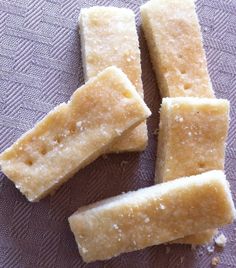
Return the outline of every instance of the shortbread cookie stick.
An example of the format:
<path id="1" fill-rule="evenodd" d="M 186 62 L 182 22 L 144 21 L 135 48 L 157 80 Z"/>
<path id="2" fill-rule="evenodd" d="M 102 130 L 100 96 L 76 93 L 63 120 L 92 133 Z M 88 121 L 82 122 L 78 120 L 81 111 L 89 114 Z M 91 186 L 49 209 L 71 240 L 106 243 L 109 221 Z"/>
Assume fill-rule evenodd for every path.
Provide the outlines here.
<path id="1" fill-rule="evenodd" d="M 140 54 L 138 38 L 135 23 L 135 17 L 133 11 L 129 9 L 112 7 L 101 7 L 95 7 L 82 9 L 80 14 L 79 21 L 81 40 L 83 61 L 85 80 L 97 75 L 98 72 L 111 65 L 115 65 L 123 70 L 134 85 L 140 95 L 143 97 L 143 89 L 141 77 L 141 73 Z M 111 152 L 134 151 L 141 151 L 145 149 L 148 139 L 146 122 L 144 121 L 139 126 L 123 135 L 116 143 L 111 146 L 110 150 Z"/>
<path id="2" fill-rule="evenodd" d="M 214 94 L 208 72 L 205 54 L 203 46 L 201 32 L 197 16 L 195 11 L 194 0 L 152 0 L 141 6 L 141 13 L 142 25 L 149 49 L 151 59 L 159 87 L 162 97 L 176 97 L 183 96 L 206 97 L 214 97 Z"/>
<path id="3" fill-rule="evenodd" d="M 81 208 L 69 218 L 70 227 L 74 235 L 79 248 L 80 253 L 84 261 L 88 262 L 107 259 L 124 252 L 128 252 L 163 243 L 194 233 L 210 228 L 218 227 L 232 222 L 235 217 L 235 211 L 228 183 L 222 171 L 211 171 L 195 176 L 182 178 L 136 191 L 128 193 Z"/>
<path id="4" fill-rule="evenodd" d="M 157 155 L 158 155 L 156 166 L 156 183 L 168 181 L 184 176 L 189 176 L 215 169 L 224 169 L 224 158 L 225 144 L 227 136 L 229 124 L 229 102 L 224 99 L 192 98 L 191 97 L 180 97 L 176 98 L 164 98 L 161 105 Z"/>
<path id="5" fill-rule="evenodd" d="M 156 183 L 169 181 L 184 176 L 189 176 L 201 173 L 209 170 L 218 169 L 224 169 L 224 159 L 225 143 L 227 136 L 229 120 L 229 101 L 222 99 L 194 98 L 190 97 L 179 97 L 177 98 L 164 98 L 161 106 L 157 156 L 156 169 L 156 175 L 155 179 Z M 200 233 L 177 242 L 185 243 L 200 244 L 205 244 L 212 240 L 215 231 L 211 230 L 201 234 Z"/>
<path id="6" fill-rule="evenodd" d="M 13 181 L 18 189 L 27 197 L 29 201 L 36 201 L 43 197 L 67 180 L 80 169 L 90 163 L 107 150 L 111 143 L 115 141 L 123 132 L 135 126 L 144 120 L 150 115 L 150 111 L 145 104 L 125 74 L 119 69 L 115 67 L 110 67 L 99 73 L 96 78 L 91 79 L 83 86 L 75 91 L 70 100 L 67 104 L 63 103 L 50 112 L 47 116 L 32 129 L 25 134 L 8 149 L 0 155 L 0 163 L 2 171 Z"/>

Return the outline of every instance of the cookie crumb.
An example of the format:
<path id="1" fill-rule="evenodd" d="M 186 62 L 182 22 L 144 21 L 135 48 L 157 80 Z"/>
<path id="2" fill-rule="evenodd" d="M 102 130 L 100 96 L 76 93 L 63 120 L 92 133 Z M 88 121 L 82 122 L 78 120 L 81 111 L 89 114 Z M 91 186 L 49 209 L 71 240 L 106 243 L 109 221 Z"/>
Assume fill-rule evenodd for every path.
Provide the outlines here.
<path id="1" fill-rule="evenodd" d="M 159 131 L 159 129 L 155 129 L 153 132 L 153 135 L 157 136 Z"/>
<path id="2" fill-rule="evenodd" d="M 217 257 L 213 257 L 211 262 L 212 266 L 216 266 L 220 263 L 220 259 L 217 255 Z"/>
<path id="3" fill-rule="evenodd" d="M 180 259 L 180 260 L 181 265 L 184 261 L 184 257 L 183 255 Z"/>
<path id="4" fill-rule="evenodd" d="M 207 249 L 208 253 L 213 253 L 214 251 L 214 246 L 212 244 L 211 246 L 207 246 Z"/>
<path id="5" fill-rule="evenodd" d="M 227 239 L 224 234 L 220 234 L 219 236 L 215 238 L 215 242 L 217 246 L 221 247 L 225 247 L 226 243 L 227 243 Z"/>

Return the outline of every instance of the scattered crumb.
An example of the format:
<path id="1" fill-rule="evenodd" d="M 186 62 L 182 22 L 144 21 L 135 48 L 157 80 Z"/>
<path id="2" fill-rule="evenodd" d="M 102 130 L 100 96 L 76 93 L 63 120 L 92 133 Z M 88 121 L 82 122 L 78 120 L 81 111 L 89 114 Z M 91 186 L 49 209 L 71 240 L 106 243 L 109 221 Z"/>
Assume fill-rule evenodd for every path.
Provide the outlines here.
<path id="1" fill-rule="evenodd" d="M 191 246 L 191 250 L 194 251 L 195 251 L 197 247 L 195 247 L 197 246 L 192 244 Z"/>
<path id="2" fill-rule="evenodd" d="M 225 247 L 226 243 L 227 243 L 227 239 L 224 234 L 220 234 L 219 236 L 215 238 L 215 242 L 217 246 L 221 247 Z"/>
<path id="3" fill-rule="evenodd" d="M 211 246 L 207 246 L 207 249 L 208 253 L 213 253 L 215 248 L 214 249 L 214 245 L 209 245 Z"/>
<path id="4" fill-rule="evenodd" d="M 180 260 L 181 265 L 184 261 L 184 257 L 183 255 L 180 259 Z"/>
<path id="5" fill-rule="evenodd" d="M 153 131 L 153 135 L 158 135 L 158 129 L 156 129 Z"/>
<path id="6" fill-rule="evenodd" d="M 217 255 L 217 257 L 213 257 L 211 262 L 212 266 L 216 266 L 220 263 L 220 259 Z"/>
<path id="7" fill-rule="evenodd" d="M 170 247 L 166 247 L 166 254 L 169 254 L 170 250 L 171 251 Z"/>
<path id="8" fill-rule="evenodd" d="M 144 221 L 146 223 L 150 222 L 150 220 L 147 216 Z"/>

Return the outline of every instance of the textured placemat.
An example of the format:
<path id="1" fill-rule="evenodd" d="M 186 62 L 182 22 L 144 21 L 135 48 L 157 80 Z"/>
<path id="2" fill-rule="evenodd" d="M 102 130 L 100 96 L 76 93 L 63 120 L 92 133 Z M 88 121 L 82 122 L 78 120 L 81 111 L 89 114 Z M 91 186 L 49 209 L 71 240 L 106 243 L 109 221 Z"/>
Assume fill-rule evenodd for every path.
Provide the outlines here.
<path id="1" fill-rule="evenodd" d="M 101 262 L 85 265 L 80 258 L 73 236 L 69 229 L 67 218 L 80 206 L 128 191 L 153 184 L 156 143 L 155 131 L 158 125 L 159 97 L 146 46 L 140 27 L 139 7 L 142 1 L 120 0 L 93 0 L 89 1 L 69 0 L 0 0 L 0 152 L 10 145 L 23 133 L 30 128 L 54 106 L 68 100 L 73 91 L 83 83 L 83 77 L 79 39 L 77 31 L 77 18 L 81 7 L 97 5 L 110 5 L 132 8 L 137 15 L 137 22 L 142 52 L 142 62 L 145 99 L 153 114 L 148 121 L 149 137 L 149 146 L 144 153 L 121 154 L 102 157 L 81 171 L 54 195 L 34 204 L 30 204 L 15 188 L 13 184 L 0 172 L 0 267 L 6 268 L 51 267 L 155 267 L 159 268 L 192 267 L 204 268 L 209 267 L 213 256 L 220 256 L 221 262 L 219 267 L 236 267 L 236 225 L 224 228 L 223 232 L 229 240 L 224 251 L 215 251 L 210 254 L 205 247 L 192 251 L 190 246 L 173 245 L 169 246 L 162 245 L 123 255 L 106 262 Z M 234 192 L 234 200 L 236 196 L 236 116 L 235 98 L 236 94 L 236 0 L 198 0 L 197 11 L 200 18 L 211 76 L 217 96 L 231 99 L 231 126 L 226 155 L 226 172 Z"/>

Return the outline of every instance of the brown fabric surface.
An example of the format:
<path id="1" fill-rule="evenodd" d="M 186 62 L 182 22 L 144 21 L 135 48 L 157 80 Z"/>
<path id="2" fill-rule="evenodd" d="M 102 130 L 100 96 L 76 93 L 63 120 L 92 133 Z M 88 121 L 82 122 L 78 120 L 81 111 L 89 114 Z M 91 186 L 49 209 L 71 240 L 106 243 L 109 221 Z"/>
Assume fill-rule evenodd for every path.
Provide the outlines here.
<path id="1" fill-rule="evenodd" d="M 158 125 L 159 117 L 158 112 L 160 100 L 146 45 L 140 26 L 139 7 L 143 1 L 115 0 L 93 0 L 89 1 L 69 0 L 0 0 L 0 152 L 8 147 L 23 133 L 30 128 L 57 104 L 68 100 L 73 91 L 83 83 L 83 77 L 79 39 L 77 29 L 77 18 L 81 7 L 97 5 L 111 5 L 132 8 L 137 15 L 137 23 L 140 39 L 145 99 L 153 114 L 148 120 L 149 140 L 148 148 L 142 153 L 130 153 L 102 157 L 84 169 L 58 190 L 54 196 L 46 198 L 38 203 L 29 203 L 6 177 L 0 172 L 0 267 L 6 268 L 51 267 L 154 267 L 162 268 L 187 267 L 209 267 L 213 256 L 220 256 L 220 267 L 236 267 L 236 224 L 222 229 L 228 240 L 225 250 L 216 249 L 211 255 L 204 246 L 192 251 L 190 246 L 176 245 L 161 245 L 119 256 L 108 261 L 85 264 L 81 260 L 66 218 L 79 207 L 105 198 L 153 184 L 156 150 L 156 138 L 155 131 Z M 236 81 L 236 71 L 235 67 L 236 57 L 236 0 L 197 0 L 197 8 L 203 33 L 210 74 L 217 97 L 228 98 L 231 102 L 231 124 L 226 155 L 226 172 L 233 191 L 234 201 L 236 190 L 235 170 L 236 160 L 236 111 L 235 107 Z"/>

